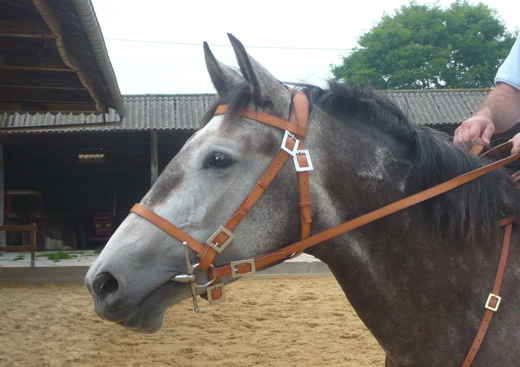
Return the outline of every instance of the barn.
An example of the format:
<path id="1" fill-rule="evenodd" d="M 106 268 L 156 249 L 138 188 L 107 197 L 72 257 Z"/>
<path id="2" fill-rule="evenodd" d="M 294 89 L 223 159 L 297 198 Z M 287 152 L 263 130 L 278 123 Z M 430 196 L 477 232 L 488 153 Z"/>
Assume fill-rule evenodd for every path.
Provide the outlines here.
<path id="1" fill-rule="evenodd" d="M 120 123 L 124 113 L 122 99 L 92 4 L 89 0 L 0 0 L 0 124 L 4 125 L 10 121 L 30 121 L 35 126 L 46 127 L 59 116 L 70 116 L 68 125 L 74 120 L 84 125 L 86 116 L 94 116 L 100 126 Z M 50 161 L 46 167 L 38 166 L 43 162 L 39 158 L 43 148 L 28 141 L 22 141 L 6 135 L 2 141 L 5 145 L 0 146 L 0 224 L 14 224 L 19 225 L 36 222 L 39 226 L 46 217 L 41 209 L 41 201 L 45 194 L 31 174 L 50 177 L 52 168 L 57 166 Z M 64 138 L 38 140 L 52 152 L 59 152 L 67 143 Z M 8 233 L 7 243 L 11 245 L 9 235 L 23 239 L 22 233 L 15 233 L 19 227 L 3 227 Z M 14 152 L 15 156 L 7 168 L 7 161 L 13 146 L 19 146 Z M 58 186 L 65 171 L 54 177 Z M 5 242 L 5 232 L 1 232 L 1 242 Z"/>
<path id="2" fill-rule="evenodd" d="M 5 113 L 0 116 L 0 143 L 4 146 L 5 166 L 5 185 L 8 192 L 27 191 L 40 193 L 44 214 L 40 224 L 40 232 L 45 236 L 40 248 L 69 248 L 84 249 L 101 247 L 115 227 L 125 218 L 130 207 L 144 195 L 156 177 L 193 132 L 197 130 L 204 113 L 216 97 L 210 94 L 189 95 L 130 95 L 122 97 L 125 116 L 118 124 L 109 122 L 119 120 L 115 109 L 104 115 L 55 113 L 19 114 Z M 382 91 L 396 103 L 417 123 L 451 132 L 459 122 L 471 115 L 482 101 L 488 90 L 467 90 Z"/>

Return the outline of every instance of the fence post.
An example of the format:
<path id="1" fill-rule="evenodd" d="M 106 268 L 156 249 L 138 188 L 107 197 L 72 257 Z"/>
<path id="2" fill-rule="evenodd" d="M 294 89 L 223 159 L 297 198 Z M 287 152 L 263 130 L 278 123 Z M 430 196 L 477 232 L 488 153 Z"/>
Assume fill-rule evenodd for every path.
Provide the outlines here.
<path id="1" fill-rule="evenodd" d="M 30 243 L 28 244 L 24 243 L 20 246 L 16 246 L 5 244 L 4 240 L 4 245 L 0 245 L 0 251 L 23 252 L 29 251 L 31 258 L 31 267 L 35 267 L 35 253 L 37 249 L 37 234 L 38 228 L 36 222 L 28 225 L 0 225 L 0 231 L 30 232 Z"/>

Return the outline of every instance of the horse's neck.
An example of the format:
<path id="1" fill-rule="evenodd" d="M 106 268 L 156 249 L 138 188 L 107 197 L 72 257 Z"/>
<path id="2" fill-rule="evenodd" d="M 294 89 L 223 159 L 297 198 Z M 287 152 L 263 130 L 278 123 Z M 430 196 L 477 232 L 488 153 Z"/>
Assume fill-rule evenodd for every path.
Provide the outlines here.
<path id="1" fill-rule="evenodd" d="M 425 365 L 438 366 L 427 361 L 435 356 L 428 356 L 428 350 L 433 353 L 440 348 L 453 348 L 451 353 L 456 360 L 461 362 L 474 334 L 473 329 L 482 316 L 482 305 L 492 286 L 498 260 L 499 245 L 478 243 L 470 244 L 446 241 L 426 231 L 427 227 L 414 217 L 413 210 L 410 214 L 402 213 L 393 218 L 397 222 L 402 221 L 405 231 L 391 228 L 391 221 L 382 220 L 356 232 L 336 239 L 316 249 L 313 253 L 327 263 L 357 313 L 388 354 L 402 360 L 416 361 L 424 358 Z M 509 270 L 516 266 L 510 265 Z"/>
<path id="2" fill-rule="evenodd" d="M 419 206 L 380 220 L 354 232 L 337 238 L 309 251 L 327 263 L 359 315 L 389 355 L 399 355 L 401 359 L 418 360 L 432 358 L 424 354 L 424 346 L 447 345 L 461 345 L 462 349 L 453 348 L 454 357 L 462 360 L 472 330 L 467 327 L 481 317 L 482 309 L 481 304 L 491 289 L 498 260 L 499 248 L 493 243 L 466 243 L 461 240 L 447 240 L 441 233 L 433 232 Z M 317 216 L 313 225 L 315 231 L 324 230 L 363 212 L 362 206 L 375 208 L 402 197 L 399 179 L 387 181 L 385 177 L 368 177 L 355 172 L 343 173 L 339 171 L 341 164 L 332 162 L 332 152 L 328 152 L 330 159 L 327 165 L 328 173 L 323 170 L 313 177 L 313 200 Z M 347 145 L 330 141 L 326 146 L 335 146 L 336 158 L 356 151 L 354 146 L 341 151 Z M 368 188 L 371 184 L 374 190 L 365 197 L 360 197 L 359 186 Z M 324 132 L 321 137 L 326 139 L 336 139 Z M 341 180 L 348 180 L 351 174 L 354 182 L 346 183 Z M 373 181 L 360 182 L 364 179 Z"/>

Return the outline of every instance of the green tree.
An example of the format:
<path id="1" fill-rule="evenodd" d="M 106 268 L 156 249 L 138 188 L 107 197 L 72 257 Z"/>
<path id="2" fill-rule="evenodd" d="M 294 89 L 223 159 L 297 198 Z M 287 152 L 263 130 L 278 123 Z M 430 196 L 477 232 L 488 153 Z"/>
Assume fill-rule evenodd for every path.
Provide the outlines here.
<path id="1" fill-rule="evenodd" d="M 501 63 L 514 43 L 515 36 L 508 32 L 493 10 L 483 4 L 472 5 L 465 1 L 456 1 L 448 9 L 443 9 L 436 5 L 419 5 L 413 2 L 400 8 L 393 16 L 384 16 L 378 24 L 359 38 L 359 47 L 354 49 L 350 55 L 343 58 L 343 63 L 332 67 L 333 77 L 355 85 L 371 85 L 377 88 L 386 89 L 457 88 L 479 88 L 491 86 L 498 67 Z"/>

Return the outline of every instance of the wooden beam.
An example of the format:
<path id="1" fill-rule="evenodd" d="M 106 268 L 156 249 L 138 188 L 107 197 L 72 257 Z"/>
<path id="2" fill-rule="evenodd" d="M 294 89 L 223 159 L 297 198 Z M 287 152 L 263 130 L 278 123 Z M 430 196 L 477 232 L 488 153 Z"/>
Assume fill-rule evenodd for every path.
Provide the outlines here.
<path id="1" fill-rule="evenodd" d="M 11 88 L 32 89 L 36 89 L 57 90 L 66 90 L 73 91 L 82 90 L 86 90 L 86 88 L 84 87 L 80 87 L 58 86 L 54 86 L 32 85 L 14 85 L 0 84 L 0 88 Z"/>
<path id="2" fill-rule="evenodd" d="M 36 231 L 38 227 L 34 224 L 29 224 L 27 225 L 0 225 L 0 231 L 14 231 L 21 232 Z"/>
<path id="3" fill-rule="evenodd" d="M 91 104 L 92 100 L 89 93 L 85 90 L 53 90 L 33 88 L 20 88 L 0 87 L 0 102 L 19 103 L 43 103 L 47 104 L 52 103 L 86 103 Z"/>
<path id="4" fill-rule="evenodd" d="M 86 63 L 83 63 L 76 58 L 73 51 L 68 47 L 66 45 L 69 32 L 64 30 L 63 23 L 59 18 L 59 14 L 55 12 L 55 9 L 51 8 L 49 0 L 33 0 L 33 4 L 38 11 L 51 32 L 57 36 L 56 41 L 56 47 L 63 61 L 67 66 L 76 71 L 76 73 L 80 81 L 88 90 L 91 98 L 96 105 L 98 112 L 106 112 L 108 108 L 107 104 L 102 95 L 103 93 L 102 88 L 107 86 L 103 84 L 101 88 L 93 81 L 97 73 L 93 73 L 85 67 Z"/>
<path id="5" fill-rule="evenodd" d="M 18 70 L 26 70 L 23 68 L 34 68 L 38 71 L 38 68 L 48 69 L 57 69 L 60 71 L 70 71 L 74 71 L 65 65 L 57 53 L 57 51 L 49 54 L 49 50 L 47 50 L 47 54 L 42 55 L 38 53 L 29 54 L 27 53 L 17 53 L 13 50 L 7 51 L 6 49 L 2 49 L 1 40 L 0 43 L 0 65 L 3 67 L 8 67 L 21 68 Z"/>
<path id="6" fill-rule="evenodd" d="M 67 73 L 32 70 L 4 70 L 0 69 L 0 82 L 4 87 L 11 86 L 15 87 L 18 86 L 34 86 L 34 88 L 45 88 L 50 89 L 54 88 L 69 89 L 75 89 L 79 88 L 83 89 L 83 86 L 75 74 L 67 72 Z"/>
<path id="7" fill-rule="evenodd" d="M 43 39 L 40 38 L 36 39 L 27 38 L 17 39 L 5 37 L 0 39 L 0 49 L 3 54 L 35 54 L 36 52 L 41 53 L 52 51 L 53 47 L 55 49 L 55 40 Z"/>
<path id="8" fill-rule="evenodd" d="M 40 113 L 55 112 L 64 112 L 83 113 L 81 112 L 89 113 L 96 112 L 96 108 L 93 104 L 83 103 L 58 103 L 55 101 L 46 103 L 38 102 L 10 103 L 0 102 L 0 112 L 7 112 L 11 113 L 18 112 L 22 113 L 27 112 L 35 113 L 40 112 Z"/>
<path id="9" fill-rule="evenodd" d="M 32 3 L 32 0 L 0 0 L 0 3 L 2 3 L 13 8 L 17 8 L 26 12 L 30 10 L 32 11 L 34 6 Z"/>
<path id="10" fill-rule="evenodd" d="M 46 66 L 67 68 L 60 56 L 55 44 L 55 40 L 24 38 L 10 38 L 0 37 L 0 64 L 5 65 L 28 66 Z"/>
<path id="11" fill-rule="evenodd" d="M 32 21 L 21 19 L 17 19 L 15 20 L 0 20 L 0 37 L 28 38 L 48 38 L 52 39 L 56 38 L 55 36 L 43 22 Z"/>
<path id="12" fill-rule="evenodd" d="M 69 72 L 74 73 L 74 71 L 68 68 L 64 67 L 39 66 L 28 66 L 8 65 L 4 65 L 0 64 L 0 70 L 26 71 L 40 71 L 61 72 Z"/>

